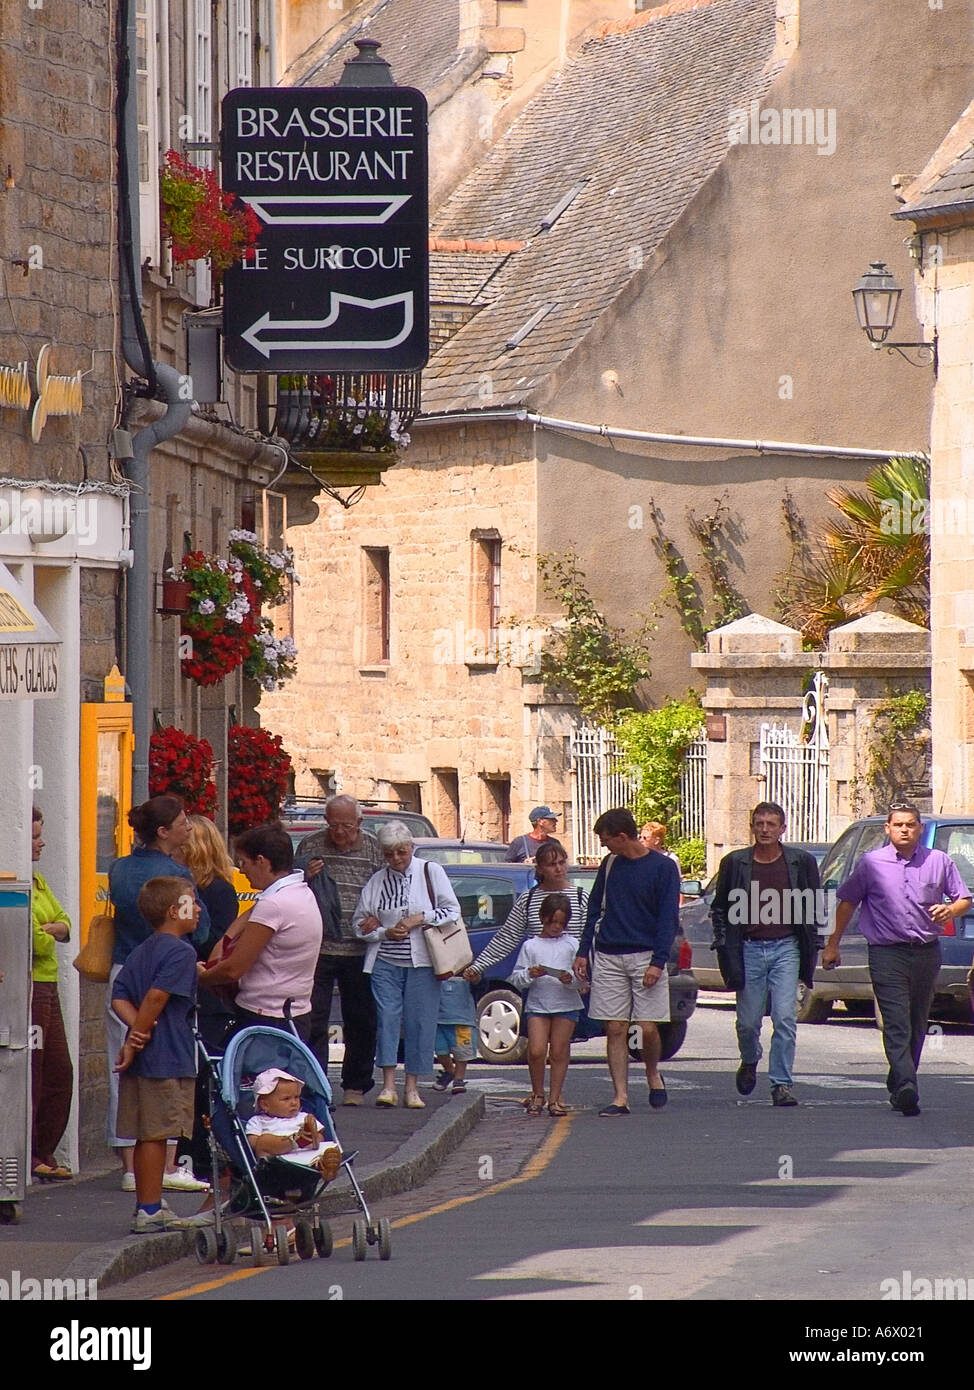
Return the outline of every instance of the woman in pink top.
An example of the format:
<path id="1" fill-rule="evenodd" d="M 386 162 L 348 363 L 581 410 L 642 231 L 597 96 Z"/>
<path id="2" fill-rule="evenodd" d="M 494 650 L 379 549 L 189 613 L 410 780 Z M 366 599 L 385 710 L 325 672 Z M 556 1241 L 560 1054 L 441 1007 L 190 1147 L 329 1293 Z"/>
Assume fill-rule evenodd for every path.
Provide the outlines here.
<path id="1" fill-rule="evenodd" d="M 289 835 L 279 827 L 267 825 L 246 831 L 236 839 L 235 849 L 239 866 L 259 895 L 249 915 L 230 928 L 205 966 L 200 967 L 201 984 L 209 988 L 237 984 L 234 1031 L 257 1024 L 287 1029 L 286 1004 L 299 1035 L 306 1041 L 310 1030 L 312 987 L 322 939 L 322 920 L 315 897 L 300 872 L 293 872 L 293 849 Z"/>

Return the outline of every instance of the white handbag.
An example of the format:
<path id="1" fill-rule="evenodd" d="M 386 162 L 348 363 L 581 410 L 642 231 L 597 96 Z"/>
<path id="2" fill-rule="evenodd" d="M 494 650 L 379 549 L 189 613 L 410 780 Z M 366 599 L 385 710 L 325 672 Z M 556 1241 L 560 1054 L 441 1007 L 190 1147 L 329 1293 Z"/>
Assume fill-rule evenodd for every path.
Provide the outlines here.
<path id="1" fill-rule="evenodd" d="M 461 919 L 423 927 L 423 934 L 436 979 L 446 979 L 459 974 L 473 962 L 474 956 L 465 925 Z M 436 908 L 436 899 L 432 888 L 431 877 L 428 863 L 423 863 L 427 889 L 432 906 Z"/>

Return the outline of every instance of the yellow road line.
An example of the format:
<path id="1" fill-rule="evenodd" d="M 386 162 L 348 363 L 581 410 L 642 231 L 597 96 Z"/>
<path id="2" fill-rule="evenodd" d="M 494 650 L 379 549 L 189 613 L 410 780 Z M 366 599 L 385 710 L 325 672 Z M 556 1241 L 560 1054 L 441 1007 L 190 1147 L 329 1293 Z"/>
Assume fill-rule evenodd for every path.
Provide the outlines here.
<path id="1" fill-rule="evenodd" d="M 526 1164 L 523 1172 L 514 1177 L 491 1185 L 480 1192 L 448 1200 L 424 1211 L 397 1219 L 391 1223 L 392 1229 L 398 1229 L 497 1194 L 534 1179 L 544 1172 L 564 1143 L 567 1138 L 574 1115 L 569 1115 L 563 1118 L 547 1137 L 537 1152 Z M 192 1286 L 186 1289 L 157 1297 L 155 1301 L 175 1301 L 217 1289 L 238 1281 L 269 1272 L 275 1267 L 268 1265 L 235 1271 L 221 1278 Z M 349 1237 L 335 1242 L 335 1250 L 351 1245 Z"/>

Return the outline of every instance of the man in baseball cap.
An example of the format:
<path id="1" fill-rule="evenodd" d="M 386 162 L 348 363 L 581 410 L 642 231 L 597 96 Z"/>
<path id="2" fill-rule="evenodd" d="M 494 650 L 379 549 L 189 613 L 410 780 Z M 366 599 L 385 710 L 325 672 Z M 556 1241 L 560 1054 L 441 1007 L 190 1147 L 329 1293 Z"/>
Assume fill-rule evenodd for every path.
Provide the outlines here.
<path id="1" fill-rule="evenodd" d="M 529 817 L 532 827 L 531 832 L 516 838 L 509 846 L 507 862 L 518 862 L 533 861 L 539 847 L 546 842 L 562 847 L 552 833 L 557 827 L 557 815 L 549 806 L 543 805 L 532 808 Z"/>

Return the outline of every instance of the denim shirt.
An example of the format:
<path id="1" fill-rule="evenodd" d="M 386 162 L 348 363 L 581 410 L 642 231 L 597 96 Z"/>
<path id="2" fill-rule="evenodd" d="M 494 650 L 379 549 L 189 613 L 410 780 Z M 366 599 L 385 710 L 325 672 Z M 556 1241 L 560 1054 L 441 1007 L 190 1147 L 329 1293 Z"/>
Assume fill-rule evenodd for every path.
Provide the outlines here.
<path id="1" fill-rule="evenodd" d="M 112 964 L 124 964 L 133 950 L 155 933 L 138 909 L 137 900 L 142 887 L 152 878 L 174 876 L 186 879 L 194 886 L 194 895 L 202 907 L 198 927 L 187 939 L 199 952 L 206 944 L 212 931 L 207 907 L 202 903 L 189 870 L 161 851 L 144 847 L 135 847 L 128 856 L 113 862 L 109 869 L 109 895 L 113 905 L 115 929 Z"/>

